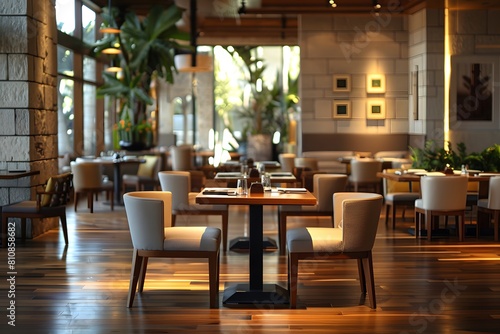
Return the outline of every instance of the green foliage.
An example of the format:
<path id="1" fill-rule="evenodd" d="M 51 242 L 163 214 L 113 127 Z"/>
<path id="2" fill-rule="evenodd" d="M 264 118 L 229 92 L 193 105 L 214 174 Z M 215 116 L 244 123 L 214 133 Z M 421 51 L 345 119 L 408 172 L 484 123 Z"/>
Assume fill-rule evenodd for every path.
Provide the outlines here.
<path id="1" fill-rule="evenodd" d="M 167 7 L 153 6 L 146 17 L 142 19 L 133 12 L 127 13 L 123 22 L 119 28 L 114 18 L 117 10 L 113 9 L 111 13 L 104 9 L 103 19 L 106 26 L 118 27 L 120 31 L 119 35 L 107 34 L 94 44 L 93 52 L 98 56 L 105 48 L 119 46 L 121 54 L 117 55 L 115 61 L 122 69 L 121 75 L 117 78 L 114 74 L 104 73 L 104 83 L 97 91 L 99 97 L 106 95 L 113 96 L 122 102 L 120 119 L 130 118 L 133 124 L 140 124 L 144 119 L 144 114 L 146 110 L 146 105 L 154 103 L 150 93 L 151 82 L 157 77 L 163 78 L 168 82 L 173 83 L 175 68 L 174 58 L 176 49 L 187 49 L 178 43 L 179 40 L 189 40 L 189 34 L 182 32 L 177 28 L 176 24 L 181 18 L 184 10 L 173 4 Z"/>
<path id="2" fill-rule="evenodd" d="M 464 143 L 457 144 L 457 152 L 454 151 L 450 142 L 448 142 L 448 151 L 438 145 L 432 139 L 425 143 L 424 148 L 418 148 L 410 147 L 412 163 L 412 167 L 417 168 L 422 168 L 428 171 L 443 171 L 447 165 L 455 169 L 460 169 L 462 165 L 466 165 L 470 169 L 492 172 L 496 172 L 500 171 L 500 145 L 496 144 L 485 149 L 479 153 L 475 153 L 467 154 L 466 147 Z"/>

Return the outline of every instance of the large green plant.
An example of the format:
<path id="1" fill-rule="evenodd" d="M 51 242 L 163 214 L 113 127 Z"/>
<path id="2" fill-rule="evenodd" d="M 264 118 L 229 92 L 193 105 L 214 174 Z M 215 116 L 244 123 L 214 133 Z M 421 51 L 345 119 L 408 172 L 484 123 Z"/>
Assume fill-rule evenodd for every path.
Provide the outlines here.
<path id="1" fill-rule="evenodd" d="M 454 169 L 460 169 L 462 165 L 466 165 L 470 169 L 494 172 L 500 171 L 500 145 L 495 144 L 478 153 L 472 153 L 468 154 L 464 143 L 457 143 L 457 150 L 456 152 L 449 141 L 447 150 L 432 140 L 425 141 L 424 148 L 420 148 L 410 147 L 412 163 L 412 167 L 417 168 L 422 168 L 429 171 L 442 171 L 448 166 Z"/>
<path id="2" fill-rule="evenodd" d="M 163 78 L 168 82 L 173 83 L 176 70 L 174 61 L 175 51 L 187 47 L 180 44 L 179 41 L 189 40 L 189 34 L 179 30 L 176 24 L 181 18 L 184 10 L 172 3 L 169 7 L 154 6 L 142 20 L 136 13 L 129 12 L 125 15 L 123 23 L 119 26 L 115 19 L 117 10 L 113 9 L 110 13 L 104 8 L 103 19 L 106 25 L 118 27 L 120 31 L 119 35 L 107 34 L 95 44 L 93 51 L 98 55 L 106 48 L 118 46 L 121 52 L 114 60 L 122 70 L 118 76 L 108 73 L 104 73 L 104 84 L 97 89 L 98 96 L 108 95 L 116 98 L 121 102 L 120 118 L 131 122 L 134 127 L 144 121 L 146 106 L 154 102 L 150 92 L 152 82 L 157 77 Z"/>

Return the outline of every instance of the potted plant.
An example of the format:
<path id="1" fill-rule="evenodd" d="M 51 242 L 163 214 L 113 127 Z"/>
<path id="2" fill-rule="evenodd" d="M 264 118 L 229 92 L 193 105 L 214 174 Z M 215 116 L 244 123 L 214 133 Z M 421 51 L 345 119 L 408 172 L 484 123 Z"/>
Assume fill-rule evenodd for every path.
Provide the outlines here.
<path id="1" fill-rule="evenodd" d="M 253 51 L 256 47 L 240 46 L 236 46 L 229 49 L 225 49 L 232 55 L 233 59 L 240 58 L 245 74 L 245 78 L 243 85 L 250 87 L 251 94 L 248 105 L 244 105 L 236 110 L 239 118 L 243 120 L 245 123 L 241 140 L 247 147 L 247 155 L 257 160 L 269 160 L 272 156 L 272 137 L 275 132 L 279 131 L 281 135 L 281 142 L 287 141 L 289 123 L 291 114 L 295 112 L 295 108 L 298 102 L 297 92 L 298 88 L 298 79 L 292 79 L 288 76 L 289 86 L 289 91 L 285 96 L 283 90 L 278 73 L 272 87 L 268 87 L 262 83 L 263 74 L 267 67 L 263 64 L 264 60 L 255 56 Z"/>
<path id="2" fill-rule="evenodd" d="M 173 83 L 176 70 L 174 59 L 177 50 L 184 49 L 190 48 L 178 43 L 189 40 L 189 33 L 181 32 L 175 24 L 181 19 L 184 10 L 173 3 L 167 7 L 157 6 L 152 7 L 146 17 L 142 18 L 132 12 L 125 13 L 123 23 L 118 24 L 115 19 L 116 9 L 108 10 L 104 9 L 103 20 L 106 25 L 119 28 L 120 32 L 116 34 L 107 34 L 94 45 L 93 51 L 97 56 L 105 49 L 114 47 L 119 49 L 120 53 L 114 56 L 114 61 L 122 70 L 117 74 L 103 72 L 104 83 L 97 91 L 99 97 L 106 95 L 114 97 L 119 105 L 119 122 L 115 125 L 116 135 L 124 148 L 130 149 L 132 148 L 143 149 L 152 144 L 151 140 L 147 142 L 148 137 L 147 133 L 152 131 L 150 121 L 147 116 L 147 105 L 153 104 L 154 100 L 151 93 L 151 85 L 156 78 L 164 78 L 168 83 Z"/>

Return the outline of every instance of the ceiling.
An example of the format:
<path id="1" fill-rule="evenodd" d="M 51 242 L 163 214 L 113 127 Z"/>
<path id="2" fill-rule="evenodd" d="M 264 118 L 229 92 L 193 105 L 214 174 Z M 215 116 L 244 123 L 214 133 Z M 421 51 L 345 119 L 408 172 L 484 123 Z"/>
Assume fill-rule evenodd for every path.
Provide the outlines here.
<path id="1" fill-rule="evenodd" d="M 196 25 L 198 33 L 198 44 L 211 45 L 219 44 L 276 45 L 296 44 L 298 37 L 298 17 L 303 14 L 357 15 L 371 13 L 373 9 L 373 0 L 335 0 L 337 7 L 332 9 L 326 0 L 245 0 L 245 14 L 239 14 L 242 0 L 125 0 L 111 0 L 112 6 L 120 8 L 124 11 L 133 11 L 140 14 L 146 14 L 151 7 L 156 4 L 167 4 L 175 1 L 178 6 L 187 9 L 182 24 L 183 29 L 189 31 L 191 26 L 189 22 L 191 2 L 195 2 L 197 15 Z M 405 15 L 426 7 L 442 7 L 446 0 L 380 0 L 382 7 L 381 12 L 390 10 L 391 14 Z M 500 0 L 447 0 L 449 8 L 459 10 L 486 9 L 500 9 Z M 109 0 L 90 0 L 100 7 L 105 7 L 109 6 Z"/>

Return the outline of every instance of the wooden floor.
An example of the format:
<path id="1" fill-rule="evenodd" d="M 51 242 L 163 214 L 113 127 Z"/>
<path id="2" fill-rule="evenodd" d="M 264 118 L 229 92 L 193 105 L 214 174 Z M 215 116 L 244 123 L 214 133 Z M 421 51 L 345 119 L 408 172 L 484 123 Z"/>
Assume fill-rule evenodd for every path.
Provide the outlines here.
<path id="1" fill-rule="evenodd" d="M 144 292 L 136 297 L 134 307 L 129 310 L 126 305 L 132 251 L 130 237 L 123 207 L 118 207 L 111 213 L 108 206 L 98 204 L 94 214 L 87 213 L 82 202 L 78 213 L 68 206 L 69 230 L 69 247 L 64 246 L 62 232 L 58 229 L 17 245 L 15 253 L 15 297 L 9 296 L 7 249 L 1 248 L 0 333 L 277 333 L 500 333 L 500 244 L 493 241 L 492 237 L 469 237 L 460 244 L 455 236 L 438 237 L 431 242 L 416 239 L 407 232 L 412 225 L 412 212 L 404 221 L 399 219 L 397 229 L 386 228 L 382 215 L 374 250 L 374 269 L 378 308 L 372 311 L 360 293 L 355 261 L 339 261 L 331 263 L 303 262 L 299 274 L 299 308 L 295 310 L 265 306 L 253 308 L 208 308 L 208 280 L 206 263 L 181 260 L 151 260 Z M 248 254 L 230 251 L 221 257 L 221 296 L 225 284 L 248 281 Z M 269 251 L 264 258 L 264 282 L 286 285 L 286 257 Z M 246 207 L 230 207 L 230 239 L 246 234 L 248 214 Z M 265 235 L 274 238 L 277 234 L 276 207 L 265 207 Z M 220 227 L 219 217 L 178 217 L 178 224 L 207 224 Z M 298 226 L 306 222 L 310 225 L 328 226 L 330 220 L 323 218 L 290 218 L 289 227 Z M 15 301 L 15 327 L 8 325 L 10 311 L 6 309 L 11 301 Z"/>

